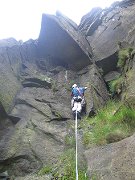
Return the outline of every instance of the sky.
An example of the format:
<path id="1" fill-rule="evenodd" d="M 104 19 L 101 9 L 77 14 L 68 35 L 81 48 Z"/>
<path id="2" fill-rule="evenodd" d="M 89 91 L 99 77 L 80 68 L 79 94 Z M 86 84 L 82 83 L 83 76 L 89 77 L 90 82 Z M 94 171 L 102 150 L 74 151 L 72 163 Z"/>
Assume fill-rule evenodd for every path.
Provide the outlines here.
<path id="1" fill-rule="evenodd" d="M 89 12 L 93 7 L 98 7 L 96 6 L 103 8 L 110 6 L 114 0 L 0 0 L 0 39 L 4 39 L 6 38 L 13 37 L 17 40 L 21 40 L 26 41 L 29 39 L 36 39 L 38 38 L 41 26 L 41 22 L 42 14 L 44 13 L 51 14 L 55 14 L 56 10 L 58 10 L 78 24 L 79 24 L 80 21 L 82 16 Z"/>

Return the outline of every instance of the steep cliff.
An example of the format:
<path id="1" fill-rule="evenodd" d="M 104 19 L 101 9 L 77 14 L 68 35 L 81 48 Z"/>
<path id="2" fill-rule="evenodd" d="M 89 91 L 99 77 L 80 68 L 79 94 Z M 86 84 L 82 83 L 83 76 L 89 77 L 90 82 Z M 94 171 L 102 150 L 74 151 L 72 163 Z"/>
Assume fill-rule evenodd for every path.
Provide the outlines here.
<path id="1" fill-rule="evenodd" d="M 90 44 L 93 50 L 93 52 L 94 58 L 98 65 L 99 65 L 103 68 L 106 73 L 112 70 L 116 69 L 117 60 L 116 55 L 118 48 L 118 44 L 124 40 L 130 42 L 130 44 L 134 45 L 134 24 L 135 20 L 134 13 L 135 4 L 134 1 L 127 0 L 119 3 L 115 3 L 109 8 L 101 10 L 100 8 L 96 8 L 82 18 L 82 20 L 78 28 L 79 31 L 83 32 L 83 33 Z"/>
<path id="2" fill-rule="evenodd" d="M 134 88 L 134 54 L 126 61 L 124 70 L 117 67 L 119 49 L 131 47 L 135 48 L 134 37 L 135 5 L 134 1 L 129 0 L 113 4 L 110 8 L 103 10 L 99 8 L 95 8 L 89 13 L 83 17 L 79 26 L 58 12 L 56 16 L 43 14 L 42 19 L 41 28 L 38 40 L 30 40 L 24 43 L 8 40 L 1 41 L 0 46 L 0 172 L 7 171 L 12 178 L 21 179 L 51 179 L 57 177 L 57 170 L 59 170 L 61 175 L 66 172 L 62 168 L 66 158 L 72 154 L 72 148 L 74 148 L 74 122 L 70 105 L 70 100 L 71 88 L 74 83 L 88 87 L 85 94 L 87 102 L 86 109 L 86 116 L 90 116 L 98 112 L 106 103 L 109 100 L 110 94 L 107 83 L 122 76 L 124 80 L 125 87 L 121 89 L 121 93 L 117 97 L 126 104 L 127 102 L 130 107 L 134 108 L 135 91 Z M 135 171 L 132 163 L 135 156 L 134 150 L 134 135 L 123 140 L 108 145 L 90 148 L 86 150 L 82 141 L 83 129 L 80 125 L 78 137 L 79 137 L 79 166 L 83 165 L 87 162 L 86 168 L 89 178 L 95 176 L 100 179 L 127 179 L 134 179 Z M 60 159 L 68 149 L 71 153 Z M 90 132 L 93 127 L 88 127 Z M 53 166 L 53 171 L 48 168 Z M 43 175 L 48 173 L 50 175 Z M 29 174 L 33 174 L 26 177 Z"/>
<path id="3" fill-rule="evenodd" d="M 50 36 L 55 33 L 56 28 L 54 29 L 48 23 L 55 23 L 59 21 L 59 17 L 55 17 L 45 16 L 45 21 L 47 17 L 47 21 L 44 25 L 44 16 L 43 16 L 41 32 L 38 40 L 36 41 L 31 40 L 22 44 L 9 47 L 2 47 L 0 51 L 4 54 L 1 57 L 1 69 L 6 73 L 5 77 L 2 73 L 0 79 L 5 78 L 1 84 L 0 91 L 3 98 L 0 99 L 2 106 L 1 111 L 6 114 L 1 119 L 1 126 L 0 161 L 0 172 L 7 170 L 10 175 L 19 176 L 23 176 L 29 173 L 37 173 L 43 166 L 55 164 L 58 160 L 58 157 L 64 152 L 67 147 L 66 140 L 70 133 L 70 126 L 74 123 L 70 106 L 70 93 L 72 84 L 77 83 L 83 85 L 88 86 L 88 90 L 86 95 L 89 99 L 87 103 L 87 114 L 90 114 L 92 107 L 96 110 L 99 106 L 104 105 L 108 98 L 108 93 L 102 77 L 98 71 L 98 67 L 94 64 L 93 64 L 89 54 L 92 53 L 89 45 L 83 36 L 79 36 L 78 32 L 64 19 L 68 33 L 65 32 L 65 28 L 62 21 L 55 25 L 59 29 L 56 38 Z M 43 33 L 45 25 L 48 29 Z M 52 40 L 57 42 L 59 46 L 55 43 L 51 43 Z M 72 47 L 72 52 L 70 52 L 68 47 Z M 74 36 L 78 37 L 78 41 L 74 39 Z M 8 99 L 8 95 L 10 95 L 11 99 Z M 76 70 L 81 69 L 80 72 Z M 50 55 L 46 54 L 47 51 Z M 46 37 L 51 37 L 47 39 Z"/>

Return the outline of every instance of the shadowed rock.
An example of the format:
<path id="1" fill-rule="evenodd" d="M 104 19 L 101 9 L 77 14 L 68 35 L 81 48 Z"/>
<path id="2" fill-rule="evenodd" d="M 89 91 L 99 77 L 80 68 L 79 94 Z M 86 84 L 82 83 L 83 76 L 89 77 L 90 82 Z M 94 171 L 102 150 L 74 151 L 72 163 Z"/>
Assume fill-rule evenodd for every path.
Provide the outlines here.
<path id="1" fill-rule="evenodd" d="M 92 63 L 91 59 L 92 53 L 91 48 L 89 44 L 86 39 L 69 24 L 68 21 L 60 16 L 49 15 L 43 14 L 42 19 L 41 29 L 38 41 L 39 55 L 40 57 L 44 57 L 49 56 L 53 58 L 54 58 L 55 64 L 57 60 L 59 66 L 63 61 L 68 67 L 70 67 L 75 70 L 80 69 L 81 69 L 87 65 Z"/>
<path id="2" fill-rule="evenodd" d="M 120 73 L 116 71 L 112 71 L 110 72 L 104 76 L 104 80 L 107 82 L 114 80 L 120 77 Z"/>
<path id="3" fill-rule="evenodd" d="M 27 77 L 29 78 L 25 78 L 25 80 L 23 82 L 23 86 L 26 87 L 43 87 L 50 88 L 51 87 L 51 83 L 48 79 L 50 78 L 47 79 L 47 77 L 44 77 L 44 79 L 41 77 Z"/>
<path id="4" fill-rule="evenodd" d="M 0 120 L 7 117 L 7 114 L 2 104 L 1 103 L 0 101 Z"/>
<path id="5" fill-rule="evenodd" d="M 20 120 L 22 118 L 15 116 L 9 114 L 8 117 L 11 121 L 13 124 L 17 124 Z"/>

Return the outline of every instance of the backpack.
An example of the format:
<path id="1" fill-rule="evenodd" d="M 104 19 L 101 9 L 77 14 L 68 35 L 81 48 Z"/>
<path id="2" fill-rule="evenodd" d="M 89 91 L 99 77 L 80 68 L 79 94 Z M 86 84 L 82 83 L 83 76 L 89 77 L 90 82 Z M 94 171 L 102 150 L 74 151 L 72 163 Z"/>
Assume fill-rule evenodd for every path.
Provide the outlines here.
<path id="1" fill-rule="evenodd" d="M 81 102 L 83 98 L 83 94 L 81 92 L 79 88 L 76 88 L 77 92 L 78 92 L 78 96 L 73 97 L 74 101 L 79 102 Z"/>

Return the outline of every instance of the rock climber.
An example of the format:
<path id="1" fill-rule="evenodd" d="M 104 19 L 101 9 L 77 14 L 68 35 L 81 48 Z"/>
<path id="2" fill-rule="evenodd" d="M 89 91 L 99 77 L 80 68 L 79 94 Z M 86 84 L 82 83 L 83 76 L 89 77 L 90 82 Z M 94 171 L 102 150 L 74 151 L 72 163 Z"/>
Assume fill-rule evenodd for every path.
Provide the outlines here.
<path id="1" fill-rule="evenodd" d="M 84 93 L 87 88 L 88 87 L 78 87 L 77 84 L 75 84 L 72 86 L 72 90 L 71 97 L 72 95 L 71 104 L 72 110 L 74 118 L 75 120 L 76 112 L 77 110 L 77 118 L 80 119 L 81 119 L 81 114 L 80 116 L 82 109 L 82 105 L 83 107 L 85 103 L 84 94 Z"/>

